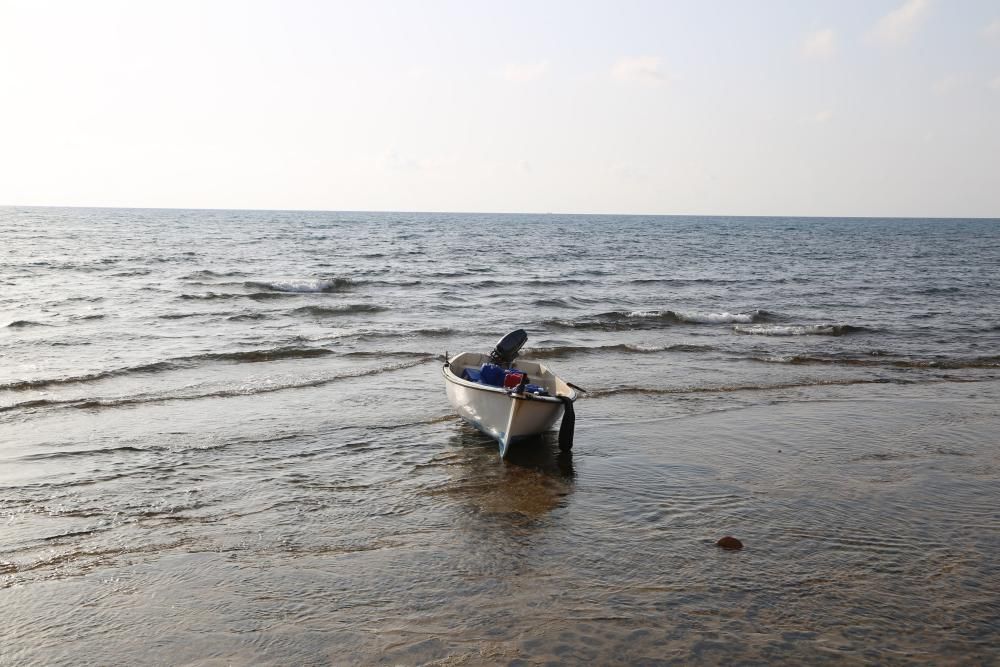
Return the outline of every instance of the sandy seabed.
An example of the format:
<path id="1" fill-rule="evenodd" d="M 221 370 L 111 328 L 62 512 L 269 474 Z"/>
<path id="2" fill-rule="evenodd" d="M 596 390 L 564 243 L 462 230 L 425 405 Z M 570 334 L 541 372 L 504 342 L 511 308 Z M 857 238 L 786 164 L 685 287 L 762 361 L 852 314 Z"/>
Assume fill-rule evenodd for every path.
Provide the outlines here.
<path id="1" fill-rule="evenodd" d="M 501 463 L 492 443 L 454 419 L 435 419 L 387 431 L 382 442 L 318 433 L 262 444 L 190 452 L 119 487 L 105 480 L 53 497 L 47 517 L 9 512 L 0 526 L 8 546 L 43 528 L 53 533 L 43 548 L 0 554 L 0 605 L 5 619 L 0 664 L 715 664 L 987 664 L 1000 659 L 1000 382 L 815 387 L 774 392 L 771 403 L 738 406 L 729 401 L 692 415 L 665 414 L 663 396 L 620 396 L 580 401 L 574 455 L 560 455 L 551 436 Z M 59 503 L 123 508 L 140 497 L 151 506 L 143 520 L 114 523 L 59 512 Z M 744 541 L 743 551 L 720 551 L 713 542 L 728 533 Z M 189 502 L 158 506 L 149 497 L 184 491 Z"/>

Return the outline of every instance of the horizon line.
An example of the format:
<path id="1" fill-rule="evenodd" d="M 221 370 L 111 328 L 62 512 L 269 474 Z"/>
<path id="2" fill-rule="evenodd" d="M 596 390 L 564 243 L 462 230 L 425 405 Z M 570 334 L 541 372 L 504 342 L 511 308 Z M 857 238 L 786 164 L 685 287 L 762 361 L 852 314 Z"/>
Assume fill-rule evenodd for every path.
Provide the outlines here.
<path id="1" fill-rule="evenodd" d="M 107 210 L 186 211 L 248 212 L 299 213 L 366 213 L 389 214 L 419 214 L 424 215 L 441 214 L 539 216 L 614 217 L 693 217 L 716 218 L 784 218 L 829 219 L 897 219 L 942 220 L 1000 220 L 1000 216 L 918 216 L 896 215 L 823 215 L 767 214 L 647 213 L 595 213 L 536 211 L 502 212 L 498 211 L 478 211 L 359 209 L 258 208 L 196 207 L 164 206 L 109 206 L 87 205 L 0 204 L 0 209 L 9 208 L 78 209 Z"/>

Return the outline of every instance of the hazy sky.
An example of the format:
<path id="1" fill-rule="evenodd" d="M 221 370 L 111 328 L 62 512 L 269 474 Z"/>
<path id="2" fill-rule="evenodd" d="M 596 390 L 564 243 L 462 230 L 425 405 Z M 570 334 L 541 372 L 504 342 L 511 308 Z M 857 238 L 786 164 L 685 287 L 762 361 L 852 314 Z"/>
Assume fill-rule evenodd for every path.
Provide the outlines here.
<path id="1" fill-rule="evenodd" d="M 617 2 L 514 2 L 126 1 L 0 2 L 0 204 L 366 210 L 797 215 L 1000 216 L 1000 0 L 900 0 Z"/>

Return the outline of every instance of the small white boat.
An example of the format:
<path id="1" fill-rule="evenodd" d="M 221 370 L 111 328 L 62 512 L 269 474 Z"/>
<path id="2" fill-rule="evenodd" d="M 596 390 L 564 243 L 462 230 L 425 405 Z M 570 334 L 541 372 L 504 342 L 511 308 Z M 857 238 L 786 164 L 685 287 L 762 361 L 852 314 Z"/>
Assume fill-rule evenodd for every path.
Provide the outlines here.
<path id="1" fill-rule="evenodd" d="M 511 444 L 548 431 L 563 416 L 559 441 L 562 450 L 571 449 L 575 415 L 572 404 L 578 397 L 578 389 L 558 377 L 542 364 L 528 361 L 513 362 L 528 335 L 521 329 L 504 336 L 490 355 L 467 352 L 446 359 L 443 371 L 449 402 L 466 422 L 498 441 L 501 459 L 507 456 Z"/>

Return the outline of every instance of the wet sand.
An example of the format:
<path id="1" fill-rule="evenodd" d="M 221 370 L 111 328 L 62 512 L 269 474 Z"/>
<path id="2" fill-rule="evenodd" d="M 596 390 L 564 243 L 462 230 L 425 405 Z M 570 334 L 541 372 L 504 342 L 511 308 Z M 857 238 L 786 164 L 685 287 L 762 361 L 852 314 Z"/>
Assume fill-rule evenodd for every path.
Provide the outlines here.
<path id="1" fill-rule="evenodd" d="M 677 400 L 653 395 L 614 395 L 580 402 L 575 453 L 561 456 L 551 437 L 501 463 L 493 443 L 444 413 L 387 428 L 378 440 L 324 422 L 270 423 L 288 436 L 261 443 L 248 438 L 161 451 L 118 478 L 113 465 L 98 479 L 93 456 L 71 459 L 88 481 L 11 509 L 3 519 L 4 551 L 0 553 L 0 604 L 6 617 L 0 664 L 531 664 L 987 664 L 997 661 L 1000 639 L 1000 382 L 788 387 L 743 405 L 733 395 L 699 397 L 699 409 L 678 413 Z M 162 431 L 163 419 L 127 423 L 137 443 Z M 713 542 L 729 533 L 745 542 L 743 551 L 720 551 Z"/>

